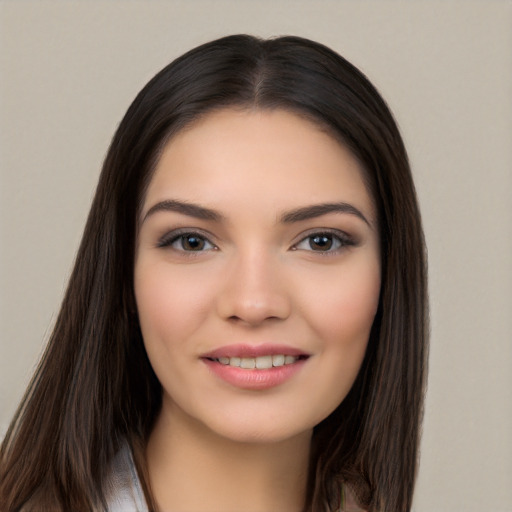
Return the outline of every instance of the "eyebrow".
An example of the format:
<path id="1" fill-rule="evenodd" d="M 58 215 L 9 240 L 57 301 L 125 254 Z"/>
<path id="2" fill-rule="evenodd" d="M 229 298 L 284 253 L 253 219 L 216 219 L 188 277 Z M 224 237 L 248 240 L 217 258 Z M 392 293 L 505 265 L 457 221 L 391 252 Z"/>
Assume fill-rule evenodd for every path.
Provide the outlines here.
<path id="1" fill-rule="evenodd" d="M 370 223 L 360 210 L 348 203 L 342 202 L 324 203 L 302 207 L 283 213 L 280 218 L 280 222 L 287 224 L 308 220 L 332 213 L 338 213 L 354 215 L 371 227 Z M 150 216 L 158 212 L 175 212 L 199 219 L 218 222 L 226 219 L 220 212 L 200 205 L 183 201 L 169 199 L 157 203 L 151 207 L 145 215 L 142 221 L 143 222 Z"/>
<path id="2" fill-rule="evenodd" d="M 176 212 L 203 220 L 216 221 L 221 221 L 224 217 L 218 212 L 212 209 L 197 205 L 192 203 L 175 200 L 165 200 L 158 203 L 151 207 L 145 215 L 142 221 L 143 222 L 150 216 L 158 212 L 166 211 L 169 212 Z"/>
<path id="3" fill-rule="evenodd" d="M 281 222 L 286 223 L 292 223 L 307 220 L 325 215 L 331 213 L 340 213 L 353 215 L 364 221 L 367 225 L 371 227 L 370 223 L 360 210 L 348 203 L 342 202 L 335 203 L 325 203 L 303 207 L 284 213 L 281 218 Z"/>

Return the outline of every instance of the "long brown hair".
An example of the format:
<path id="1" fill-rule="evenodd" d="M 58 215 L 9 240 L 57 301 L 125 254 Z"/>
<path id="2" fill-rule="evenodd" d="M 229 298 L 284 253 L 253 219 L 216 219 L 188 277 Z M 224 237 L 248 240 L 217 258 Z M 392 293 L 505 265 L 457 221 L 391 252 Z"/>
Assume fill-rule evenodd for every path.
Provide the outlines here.
<path id="1" fill-rule="evenodd" d="M 163 146 L 175 133 L 212 110 L 231 106 L 266 109 L 284 108 L 311 119 L 349 148 L 361 163 L 378 210 L 382 265 L 381 298 L 362 368 L 349 395 L 333 413 L 315 428 L 306 511 L 336 511 L 342 484 L 351 488 L 361 505 L 373 512 L 410 511 L 416 472 L 426 370 L 427 322 L 426 260 L 420 217 L 406 151 L 391 112 L 372 84 L 357 68 L 323 45 L 294 36 L 265 40 L 242 35 L 223 38 L 191 50 L 158 73 L 137 96 L 120 124 L 109 149 L 62 306 L 45 353 L 7 433 L 0 451 L 0 509 L 11 512 L 22 509 L 76 511 L 107 509 L 103 481 L 110 462 L 123 441 L 127 439 L 135 455 L 141 480 L 151 507 L 151 495 L 145 472 L 144 447 L 161 405 L 161 388 L 145 353 L 133 297 L 133 272 L 137 217 L 144 192 Z"/>

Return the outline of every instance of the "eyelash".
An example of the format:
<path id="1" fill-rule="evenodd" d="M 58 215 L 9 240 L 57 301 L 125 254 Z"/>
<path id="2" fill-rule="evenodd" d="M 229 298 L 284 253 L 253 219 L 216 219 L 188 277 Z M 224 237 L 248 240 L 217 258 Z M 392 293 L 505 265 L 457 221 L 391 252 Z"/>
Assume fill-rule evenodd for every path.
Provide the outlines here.
<path id="1" fill-rule="evenodd" d="M 314 231 L 301 238 L 299 242 L 290 247 L 292 251 L 301 250 L 308 251 L 323 255 L 331 255 L 336 254 L 345 248 L 356 245 L 355 240 L 345 232 L 337 230 L 326 230 Z M 213 250 L 218 250 L 218 247 L 214 244 L 202 233 L 196 231 L 182 230 L 178 230 L 164 235 L 157 243 L 157 248 L 172 248 L 180 252 L 189 253 L 198 253 Z M 190 239 L 194 238 L 210 246 L 206 248 L 203 247 L 198 250 L 185 249 L 182 244 L 181 248 L 173 247 L 173 245 L 181 240 L 181 245 L 187 238 Z M 329 239 L 335 247 L 334 250 L 331 246 L 324 250 L 315 250 L 311 247 L 312 239 L 322 237 Z M 309 240 L 309 249 L 300 247 L 301 244 L 308 243 Z"/>
<path id="2" fill-rule="evenodd" d="M 331 255 L 336 254 L 348 247 L 356 245 L 355 240 L 345 232 L 337 230 L 331 230 L 327 229 L 327 230 L 314 231 L 309 233 L 298 242 L 292 246 L 292 250 L 304 250 L 314 252 L 323 255 Z M 311 246 L 313 239 L 322 237 L 327 238 L 336 246 L 335 248 L 329 247 L 325 251 L 312 249 Z M 299 246 L 304 243 L 308 243 L 309 240 L 309 249 L 300 248 Z"/>
<path id="3" fill-rule="evenodd" d="M 192 250 L 188 250 L 183 248 L 175 248 L 171 246 L 180 240 L 184 241 L 184 239 L 189 238 L 189 239 L 194 238 L 205 242 L 212 247 L 205 250 L 216 250 L 218 249 L 213 243 L 209 241 L 208 237 L 203 234 L 199 232 L 186 230 L 177 230 L 179 231 L 174 231 L 165 235 L 158 241 L 157 246 L 159 248 L 165 248 L 170 247 L 175 249 L 178 251 L 191 253 L 198 252 L 203 252 L 203 250 L 196 251 Z"/>

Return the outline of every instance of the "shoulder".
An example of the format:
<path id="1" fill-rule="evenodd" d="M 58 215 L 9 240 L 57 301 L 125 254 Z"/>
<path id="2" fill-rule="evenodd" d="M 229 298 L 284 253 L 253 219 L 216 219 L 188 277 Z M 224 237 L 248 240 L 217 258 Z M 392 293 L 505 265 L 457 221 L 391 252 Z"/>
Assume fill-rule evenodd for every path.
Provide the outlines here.
<path id="1" fill-rule="evenodd" d="M 113 459 L 106 478 L 105 485 L 105 490 L 107 494 L 108 512 L 148 512 L 148 510 L 142 489 L 133 460 L 132 453 L 128 443 L 124 443 L 122 447 Z"/>

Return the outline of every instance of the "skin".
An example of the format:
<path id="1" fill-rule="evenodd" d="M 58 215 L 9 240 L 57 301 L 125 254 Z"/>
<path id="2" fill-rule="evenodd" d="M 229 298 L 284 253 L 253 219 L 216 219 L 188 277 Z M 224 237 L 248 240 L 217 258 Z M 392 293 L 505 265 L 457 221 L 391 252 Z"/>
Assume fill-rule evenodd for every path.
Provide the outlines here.
<path id="1" fill-rule="evenodd" d="M 164 149 L 145 196 L 139 227 L 135 268 L 135 295 L 145 345 L 152 366 L 163 387 L 163 407 L 148 444 L 147 457 L 151 486 L 161 511 L 298 511 L 303 507 L 312 429 L 339 405 L 352 386 L 362 362 L 380 295 L 380 258 L 375 209 L 358 162 L 346 148 L 310 121 L 283 110 L 223 110 L 212 113 L 175 136 Z M 219 347 L 238 343 L 253 345 L 276 343 L 293 347 L 310 356 L 286 382 L 263 390 L 245 389 L 227 383 L 212 372 L 201 356 Z M 315 205 L 342 203 L 350 208 L 307 218 L 283 220 L 287 213 Z M 214 210 L 218 218 L 197 218 L 195 212 L 164 208 L 163 201 L 177 201 Z"/>

